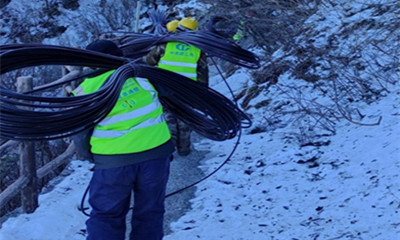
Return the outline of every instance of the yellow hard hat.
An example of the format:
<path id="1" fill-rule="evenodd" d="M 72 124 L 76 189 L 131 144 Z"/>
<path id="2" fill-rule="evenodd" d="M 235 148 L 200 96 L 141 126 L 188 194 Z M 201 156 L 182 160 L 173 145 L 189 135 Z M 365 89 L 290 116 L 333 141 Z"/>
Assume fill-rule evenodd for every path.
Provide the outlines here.
<path id="1" fill-rule="evenodd" d="M 169 22 L 168 22 L 166 26 L 168 31 L 171 32 L 173 32 L 177 29 L 179 22 L 178 20 L 173 20 Z"/>
<path id="2" fill-rule="evenodd" d="M 193 30 L 197 30 L 198 26 L 198 21 L 191 17 L 186 17 L 179 21 L 179 26 L 181 26 L 187 29 Z"/>

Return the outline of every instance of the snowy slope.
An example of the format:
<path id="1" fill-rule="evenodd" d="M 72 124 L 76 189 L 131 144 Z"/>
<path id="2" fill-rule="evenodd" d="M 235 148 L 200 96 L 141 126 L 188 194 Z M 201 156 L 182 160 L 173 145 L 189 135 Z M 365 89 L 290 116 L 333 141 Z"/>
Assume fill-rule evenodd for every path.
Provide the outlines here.
<path id="1" fill-rule="evenodd" d="M 282 133 L 273 132 L 243 135 L 239 146 L 231 160 L 219 172 L 197 186 L 196 197 L 191 200 L 193 209 L 172 225 L 172 231 L 165 239 L 298 239 L 400 239 L 399 216 L 400 183 L 399 179 L 400 155 L 400 112 L 396 103 L 400 101 L 398 93 L 393 93 L 378 103 L 371 105 L 368 111 L 373 115 L 382 117 L 381 125 L 372 127 L 357 126 L 343 122 L 336 136 L 330 138 L 331 144 L 315 148 L 301 148 L 292 140 L 282 138 Z M 40 207 L 32 214 L 21 214 L 10 218 L 4 222 L 0 232 L 0 239 L 29 240 L 84 239 L 83 229 L 86 218 L 77 208 L 90 177 L 90 163 L 74 160 L 68 168 L 72 171 L 51 191 L 40 196 Z M 194 146 L 199 151 L 210 151 L 201 163 L 201 167 L 207 174 L 223 161 L 234 145 L 235 141 L 215 142 L 208 140 L 201 140 Z"/>
<path id="2" fill-rule="evenodd" d="M 299 146 L 298 139 L 287 133 L 293 130 L 291 125 L 283 125 L 265 132 L 251 134 L 248 129 L 244 130 L 239 145 L 230 161 L 218 172 L 195 188 L 195 196 L 191 201 L 191 208 L 183 217 L 172 223 L 170 234 L 164 238 L 170 240 L 205 239 L 230 239 L 235 240 L 272 239 L 291 240 L 316 239 L 336 239 L 391 240 L 400 239 L 400 180 L 400 116 L 399 75 L 389 75 L 397 70 L 385 71 L 381 68 L 394 59 L 389 55 L 376 55 L 376 48 L 369 45 L 363 48 L 367 54 L 359 59 L 372 59 L 367 70 L 360 73 L 375 76 L 388 76 L 396 80 L 396 84 L 383 83 L 392 92 L 383 94 L 381 100 L 368 104 L 361 104 L 356 107 L 364 114 L 363 123 L 375 123 L 381 118 L 378 126 L 361 126 L 342 120 L 336 126 L 336 135 L 313 140 L 321 146 Z M 52 189 L 41 195 L 39 200 L 40 206 L 33 214 L 14 214 L 3 223 L 0 230 L 0 239 L 30 240 L 85 239 L 84 223 L 87 218 L 76 209 L 89 180 L 91 163 L 74 160 Z M 314 36 L 313 47 L 328 47 L 327 37 L 345 30 L 342 24 L 349 25 L 371 18 L 378 22 L 396 21 L 390 13 L 384 11 L 378 16 L 370 7 L 383 1 L 377 0 L 368 2 L 356 1 L 344 5 L 325 4 L 316 15 L 310 18 L 309 23 L 318 23 L 313 30 L 322 34 Z M 212 171 L 224 161 L 235 145 L 236 139 L 224 142 L 216 142 L 200 138 L 195 141 L 196 153 L 205 153 L 204 159 L 200 161 L 200 169 L 206 174 Z M 296 79 L 289 72 L 280 76 L 278 85 L 252 100 L 253 104 L 263 100 L 268 96 L 276 101 L 286 101 L 286 96 L 274 92 L 278 87 L 295 85 L 304 90 L 310 99 L 315 98 L 322 103 L 327 100 L 324 96 L 316 94 L 310 86 Z M 379 42 L 386 37 L 396 39 L 395 35 L 382 31 L 380 36 L 374 31 L 362 29 L 345 39 L 341 34 L 335 43 L 341 46 L 328 52 L 346 54 L 354 43 L 360 44 L 367 39 L 375 38 Z M 228 79 L 235 93 L 250 85 L 251 74 L 246 70 L 242 69 Z M 269 112 L 252 107 L 247 111 L 253 116 L 255 125 L 260 124 Z M 213 88 L 229 96 L 228 90 L 216 75 L 211 80 Z M 296 63 L 300 58 L 290 55 L 284 59 Z M 277 59 L 286 54 L 278 51 L 271 59 Z M 295 40 L 300 44 L 305 43 L 306 37 Z M 180 175 L 183 171 L 172 171 L 172 175 Z M 166 213 L 179 209 L 169 208 Z"/>
<path id="3" fill-rule="evenodd" d="M 399 101 L 399 95 L 394 95 L 370 108 L 384 118 L 378 127 L 365 127 L 343 124 L 337 135 L 331 138 L 331 142 L 328 146 L 318 147 L 313 154 L 306 148 L 301 149 L 289 140 L 280 139 L 279 133 L 263 133 L 243 136 L 240 146 L 230 163 L 211 179 L 200 185 L 197 191 L 198 196 L 192 200 L 193 209 L 172 226 L 174 233 L 165 239 L 315 239 L 399 239 L 399 196 L 400 138 L 399 111 L 394 104 Z M 204 163 L 209 170 L 224 158 L 216 156 L 209 159 Z M 213 144 L 212 148 L 229 150 L 233 143 L 223 143 Z"/>

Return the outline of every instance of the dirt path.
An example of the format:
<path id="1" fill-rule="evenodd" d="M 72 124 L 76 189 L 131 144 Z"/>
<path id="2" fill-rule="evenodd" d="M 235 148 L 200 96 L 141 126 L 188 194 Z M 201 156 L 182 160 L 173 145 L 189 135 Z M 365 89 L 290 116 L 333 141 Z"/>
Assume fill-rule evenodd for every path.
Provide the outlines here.
<path id="1" fill-rule="evenodd" d="M 202 171 L 198 167 L 199 163 L 202 159 L 205 154 L 206 153 L 195 150 L 191 152 L 191 154 L 185 157 L 181 157 L 176 154 L 175 158 L 171 164 L 171 169 L 169 182 L 167 188 L 167 193 L 171 193 L 184 187 L 200 179 L 203 175 Z M 175 221 L 181 217 L 191 207 L 189 201 L 193 198 L 196 188 L 195 186 L 178 193 L 171 196 L 166 199 L 166 210 L 164 223 L 165 235 L 170 234 L 170 229 L 169 227 L 170 223 Z"/>

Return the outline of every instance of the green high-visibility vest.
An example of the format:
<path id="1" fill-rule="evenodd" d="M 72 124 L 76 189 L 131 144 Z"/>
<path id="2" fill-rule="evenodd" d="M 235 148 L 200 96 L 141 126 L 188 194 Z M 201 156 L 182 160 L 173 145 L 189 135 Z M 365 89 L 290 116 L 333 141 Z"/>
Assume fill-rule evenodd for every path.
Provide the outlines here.
<path id="1" fill-rule="evenodd" d="M 123 86 L 119 98 L 110 113 L 100 122 L 96 125 L 90 140 L 91 148 L 92 153 L 106 155 L 137 153 L 152 149 L 159 146 L 168 141 L 171 137 L 169 130 L 164 117 L 162 107 L 158 99 L 158 93 L 146 78 L 128 78 Z M 75 95 L 89 94 L 99 89 L 107 79 L 115 70 L 113 70 L 92 78 L 87 78 L 75 91 Z"/>
<path id="2" fill-rule="evenodd" d="M 244 20 L 240 20 L 237 32 L 235 34 L 233 37 L 234 40 L 237 41 L 241 39 L 242 37 L 243 39 L 244 33 L 243 35 L 244 25 Z"/>
<path id="3" fill-rule="evenodd" d="M 166 46 L 164 55 L 159 60 L 158 67 L 180 74 L 189 78 L 193 80 L 197 81 L 197 64 L 201 54 L 201 50 L 196 47 L 195 46 L 180 42 L 168 42 Z"/>

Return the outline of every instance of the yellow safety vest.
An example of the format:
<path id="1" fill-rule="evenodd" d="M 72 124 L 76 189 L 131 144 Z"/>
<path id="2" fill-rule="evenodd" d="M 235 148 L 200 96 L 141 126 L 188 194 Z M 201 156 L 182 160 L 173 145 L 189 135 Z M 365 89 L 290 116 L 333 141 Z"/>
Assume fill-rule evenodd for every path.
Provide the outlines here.
<path id="1" fill-rule="evenodd" d="M 168 127 L 163 114 L 162 106 L 158 99 L 158 93 L 147 79 L 141 78 L 128 78 L 123 86 L 119 98 L 110 113 L 99 123 L 95 127 L 90 140 L 91 148 L 92 153 L 107 155 L 136 153 L 152 149 L 159 146 L 168 141 L 171 137 Z M 75 95 L 88 94 L 97 91 L 115 70 L 113 70 L 92 78 L 87 78 L 74 93 Z"/>
<path id="2" fill-rule="evenodd" d="M 166 46 L 164 55 L 159 60 L 158 67 L 180 74 L 189 78 L 193 80 L 197 81 L 197 64 L 201 54 L 201 50 L 196 47 L 195 46 L 180 42 L 168 42 Z"/>

